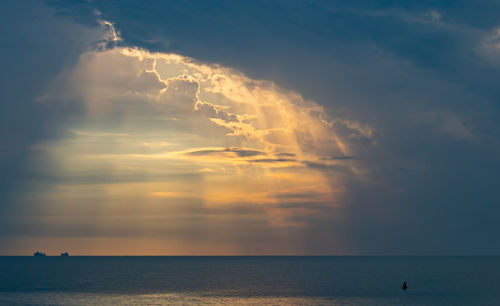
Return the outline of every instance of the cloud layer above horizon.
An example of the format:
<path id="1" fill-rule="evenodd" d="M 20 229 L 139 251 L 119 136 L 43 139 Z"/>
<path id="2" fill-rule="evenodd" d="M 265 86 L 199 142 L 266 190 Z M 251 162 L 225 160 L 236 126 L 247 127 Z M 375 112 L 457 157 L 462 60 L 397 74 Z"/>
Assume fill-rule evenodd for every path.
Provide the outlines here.
<path id="1" fill-rule="evenodd" d="M 147 253 L 265 253 L 305 253 L 298 248 L 303 237 L 291 238 L 309 226 L 316 218 L 335 217 L 334 209 L 342 205 L 345 177 L 356 177 L 361 180 L 366 175 L 353 157 L 351 144 L 360 140 L 374 146 L 373 128 L 355 121 L 329 118 L 322 107 L 312 101 L 306 101 L 297 93 L 280 89 L 273 82 L 250 79 L 240 72 L 217 65 L 203 64 L 178 54 L 154 53 L 135 47 L 113 46 L 120 38 L 111 22 L 99 21 L 104 30 L 94 49 L 83 53 L 75 66 L 64 71 L 37 101 L 53 108 L 70 105 L 81 110 L 78 120 L 65 122 L 57 127 L 61 136 L 33 145 L 33 169 L 37 176 L 30 191 L 16 198 L 19 204 L 37 202 L 38 212 L 25 225 L 31 233 L 71 237 L 76 234 L 95 238 L 114 237 L 161 238 L 161 245 L 170 245 L 172 240 L 181 245 L 176 248 L 146 246 Z M 263 231 L 272 236 L 276 232 L 286 236 L 269 240 L 260 237 L 249 244 L 244 236 Z M 233 237 L 221 239 L 222 233 L 230 231 Z M 297 239 L 292 245 L 288 239 Z M 198 251 L 197 245 L 206 245 Z"/>
<path id="2" fill-rule="evenodd" d="M 499 69 L 498 24 L 483 10 L 477 12 L 483 18 L 467 17 L 459 6 L 444 4 L 367 5 L 362 2 L 350 5 L 321 2 L 269 2 L 251 5 L 224 2 L 214 6 L 193 1 L 166 4 L 123 2 L 66 3 L 57 1 L 23 10 L 14 5 L 8 6 L 16 20 L 5 17 L 6 23 L 20 23 L 17 31 L 29 39 L 25 47 L 14 35 L 6 36 L 5 58 L 20 58 L 5 65 L 6 87 L 2 116 L 2 133 L 0 205 L 0 254 L 29 253 L 33 247 L 54 251 L 62 245 L 73 253 L 106 254 L 488 254 L 500 251 L 500 241 L 489 234 L 499 229 L 494 217 L 499 211 L 495 183 L 499 177 L 500 135 L 497 80 Z M 36 32 L 29 26 L 34 20 L 39 24 Z M 44 46 L 32 50 L 28 43 Z"/>

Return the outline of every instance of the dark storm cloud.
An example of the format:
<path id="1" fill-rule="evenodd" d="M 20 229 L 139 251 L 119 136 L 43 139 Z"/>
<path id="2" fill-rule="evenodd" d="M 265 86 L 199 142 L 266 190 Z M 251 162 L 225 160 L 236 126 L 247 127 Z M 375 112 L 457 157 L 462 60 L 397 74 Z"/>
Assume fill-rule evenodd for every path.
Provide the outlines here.
<path id="1" fill-rule="evenodd" d="M 0 58 L 1 64 L 0 81 L 2 88 L 0 95 L 0 211 L 8 202 L 7 197 L 17 189 L 19 180 L 25 175 L 23 171 L 28 151 L 31 145 L 41 139 L 52 138 L 54 134 L 51 123 L 52 119 L 73 114 L 74 109 L 59 110 L 46 108 L 38 100 L 57 75 L 67 66 L 75 62 L 83 49 L 90 43 L 81 38 L 81 34 L 85 31 L 85 27 L 76 24 L 69 18 L 55 18 L 55 11 L 45 6 L 39 1 L 3 1 L 0 5 Z"/>
<path id="2" fill-rule="evenodd" d="M 72 19 L 82 25 L 96 25 L 96 10 L 116 24 L 126 42 L 153 50 L 174 52 L 198 59 L 240 69 L 253 78 L 271 79 L 283 88 L 290 88 L 323 105 L 332 115 L 365 123 L 374 128 L 373 141 L 337 123 L 340 134 L 351 140 L 356 158 L 370 173 L 370 181 L 360 181 L 353 177 L 348 178 L 346 203 L 340 208 L 297 218 L 307 219 L 309 226 L 303 237 L 312 253 L 335 252 L 333 237 L 340 238 L 344 249 L 359 254 L 498 254 L 500 247 L 499 233 L 500 195 L 496 190 L 500 175 L 500 85 L 500 52 L 494 44 L 500 9 L 499 1 L 407 1 L 403 2 L 265 1 L 164 1 L 49 1 L 57 16 L 37 2 L 29 3 L 3 2 L 1 11 L 2 39 L 0 53 L 2 59 L 0 129 L 0 201 L 5 206 L 5 194 L 12 191 L 23 170 L 23 163 L 27 148 L 41 138 L 52 137 L 55 132 L 49 129 L 52 114 L 35 102 L 38 94 L 67 64 L 75 60 L 84 43 L 62 27 L 59 21 Z M 259 151 L 248 152 L 229 149 L 193 151 L 192 155 L 231 154 L 241 157 L 259 156 Z M 323 170 L 333 166 L 317 162 L 303 162 L 306 166 Z M 293 156 L 281 155 L 279 159 L 259 159 L 267 162 L 292 161 Z M 352 156 L 337 156 L 330 160 L 341 162 L 350 160 Z M 72 109 L 58 112 L 59 117 L 70 117 Z"/>

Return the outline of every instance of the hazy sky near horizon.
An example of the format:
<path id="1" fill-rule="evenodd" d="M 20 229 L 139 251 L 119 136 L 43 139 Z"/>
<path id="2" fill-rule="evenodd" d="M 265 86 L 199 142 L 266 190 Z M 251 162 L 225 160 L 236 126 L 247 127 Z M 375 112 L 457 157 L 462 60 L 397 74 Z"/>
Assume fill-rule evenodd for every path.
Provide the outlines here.
<path id="1" fill-rule="evenodd" d="M 50 253 L 155 255 L 284 254 L 437 255 L 498 254 L 500 250 L 500 196 L 497 188 L 500 177 L 500 85 L 500 5 L 494 1 L 408 1 L 403 4 L 396 1 L 212 1 L 6 1 L 0 4 L 2 80 L 0 119 L 0 254 L 29 254 L 38 249 Z"/>

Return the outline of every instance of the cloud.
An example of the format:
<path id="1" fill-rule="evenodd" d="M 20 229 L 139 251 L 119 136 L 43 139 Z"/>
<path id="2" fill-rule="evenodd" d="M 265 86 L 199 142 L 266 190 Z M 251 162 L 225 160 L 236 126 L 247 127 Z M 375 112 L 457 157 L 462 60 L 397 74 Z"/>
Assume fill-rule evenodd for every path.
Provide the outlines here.
<path id="1" fill-rule="evenodd" d="M 99 24 L 106 30 L 105 35 L 103 35 L 103 40 L 106 41 L 117 42 L 123 40 L 121 39 L 119 31 L 117 31 L 114 24 L 108 21 L 104 20 L 98 20 Z M 100 12 L 96 10 L 96 15 L 101 15 L 101 13 Z"/>
<path id="2" fill-rule="evenodd" d="M 268 154 L 262 151 L 246 149 L 242 148 L 223 148 L 219 149 L 209 149 L 197 150 L 184 153 L 184 154 L 192 156 L 198 156 L 213 155 L 233 157 L 251 157 L 259 155 L 265 155 Z"/>
<path id="3" fill-rule="evenodd" d="M 193 226 L 208 231 L 221 231 L 224 225 L 212 225 L 228 218 L 228 211 L 235 212 L 228 223 L 241 233 L 256 231 L 256 223 L 269 232 L 277 233 L 284 228 L 306 228 L 312 220 L 298 220 L 297 215 L 309 215 L 338 204 L 343 195 L 343 176 L 351 174 L 344 170 L 335 177 L 326 172 L 337 172 L 335 167 L 315 169 L 301 160 L 321 162 L 322 158 L 350 154 L 350 135 L 337 134 L 333 121 L 317 103 L 303 99 L 300 94 L 280 88 L 270 81 L 255 80 L 234 69 L 200 62 L 184 56 L 115 45 L 84 52 L 74 66 L 64 71 L 45 96 L 45 102 L 52 107 L 77 103 L 83 108 L 77 120 L 60 122 L 60 135 L 34 146 L 33 170 L 39 179 L 34 190 L 19 198 L 22 206 L 37 198 L 44 208 L 35 219 L 37 226 L 44 227 L 47 235 L 69 227 L 72 234 L 81 225 L 82 236 L 101 233 L 114 237 L 134 231 L 140 236 L 152 231 L 161 231 L 167 237 L 181 231 L 190 245 L 196 244 L 199 238 L 190 236 L 188 228 Z M 100 211 L 98 219 L 105 223 L 107 219 L 122 218 L 129 220 L 129 226 L 112 222 L 105 226 L 93 228 L 87 220 L 74 214 L 63 205 L 70 201 L 74 211 Z M 152 214 L 159 216 L 182 214 L 184 219 L 173 223 L 171 227 L 148 223 Z M 61 219 L 74 218 L 73 224 L 56 221 L 51 225 L 44 222 L 48 211 L 57 211 Z M 349 124 L 349 132 L 357 131 L 365 137 L 373 137 L 366 125 Z M 244 210 L 252 213 L 238 214 Z"/>
<path id="4" fill-rule="evenodd" d="M 309 161 L 304 161 L 303 164 L 310 168 L 314 169 L 325 170 L 339 170 L 344 168 L 338 165 L 333 165 L 319 162 Z"/>
<path id="5" fill-rule="evenodd" d="M 255 163 L 278 163 L 289 162 L 293 162 L 297 161 L 295 159 L 283 158 L 266 158 L 264 159 L 256 159 L 250 160 L 250 162 Z"/>
<path id="6" fill-rule="evenodd" d="M 477 47 L 476 51 L 479 55 L 481 57 L 489 63 L 499 67 L 500 63 L 500 28 L 496 27 L 491 30 L 487 33 L 483 34 L 483 39 Z"/>
<path id="7" fill-rule="evenodd" d="M 0 50 L 0 60 L 2 68 L 0 75 L 3 86 L 1 95 L 4 102 L 0 106 L 0 209 L 1 223 L 12 214 L 8 213 L 15 205 L 16 194 L 26 188 L 25 184 L 32 176 L 30 168 L 31 148 L 42 140 L 52 137 L 58 121 L 70 117 L 77 112 L 78 107 L 73 104 L 65 106 L 48 107 L 49 101 L 42 102 L 40 97 L 46 95 L 47 89 L 57 76 L 68 67 L 74 67 L 82 53 L 94 48 L 102 39 L 103 29 L 97 25 L 91 27 L 76 23 L 67 15 L 58 15 L 54 9 L 38 1 L 27 1 L 23 3 L 9 2 L 0 2 L 0 33 L 2 37 L 2 46 Z"/>
<path id="8" fill-rule="evenodd" d="M 320 159 L 322 160 L 351 160 L 355 158 L 352 156 L 334 156 L 332 157 L 324 157 Z"/>
<path id="9" fill-rule="evenodd" d="M 295 192 L 283 192 L 273 193 L 270 195 L 276 198 L 292 200 L 299 200 L 303 201 L 303 199 L 313 199 L 317 197 L 324 196 L 324 194 L 317 192 L 312 191 L 310 192 L 301 192 L 303 193 Z M 303 202 L 300 204 L 304 204 Z"/>
<path id="10" fill-rule="evenodd" d="M 473 137 L 472 133 L 467 126 L 468 125 L 467 121 L 460 118 L 456 115 L 451 113 L 443 113 L 439 114 L 435 113 L 430 113 L 432 114 L 427 114 L 426 118 L 428 119 L 429 123 L 433 124 L 440 133 L 448 134 L 457 139 L 465 139 Z"/>
<path id="11" fill-rule="evenodd" d="M 238 118 L 235 114 L 231 114 L 221 109 L 221 106 L 217 106 L 206 102 L 202 102 L 200 101 L 196 103 L 195 107 L 195 111 L 197 111 L 201 113 L 210 118 L 215 118 L 220 119 L 227 122 L 239 122 Z"/>
<path id="12" fill-rule="evenodd" d="M 293 153 L 288 153 L 284 152 L 282 153 L 278 153 L 275 155 L 282 157 L 294 157 L 297 155 Z"/>
<path id="13" fill-rule="evenodd" d="M 1 113 L 4 125 L 0 157 L 4 158 L 2 188 L 9 196 L 2 197 L 1 232 L 21 236 L 24 227 L 32 229 L 30 234 L 66 232 L 121 237 L 131 245 L 126 235 L 168 237 L 147 246 L 169 245 L 184 251 L 217 244 L 219 250 L 268 249 L 280 243 L 280 250 L 307 249 L 311 253 L 404 254 L 499 253 L 490 234 L 498 231 L 497 212 L 498 194 L 492 191 L 499 179 L 496 161 L 499 152 L 497 36 L 499 5 L 494 2 L 460 4 L 440 3 L 313 3 L 293 2 L 248 4 L 222 1 L 219 6 L 193 5 L 194 10 L 184 10 L 185 3 L 145 3 L 133 7 L 125 0 L 119 4 L 99 2 L 51 2 L 58 12 L 42 9 L 40 4 L 19 8 L 25 15 L 2 9 L 5 34 L 4 62 L 6 98 Z M 240 156 L 231 151 L 190 157 L 185 151 L 234 148 L 262 151 L 266 155 Z M 319 194 L 306 200 L 270 196 L 274 193 Z M 153 192 L 195 194 L 198 199 L 151 196 Z M 44 89 L 61 70 L 63 74 L 43 96 Z M 172 222 L 170 204 L 176 207 L 178 221 Z M 92 222 L 80 219 L 76 212 L 86 212 Z M 112 21 L 112 27 L 99 25 L 97 19 Z M 42 96 L 43 108 L 31 97 Z M 98 221 L 111 226 L 97 227 Z"/>

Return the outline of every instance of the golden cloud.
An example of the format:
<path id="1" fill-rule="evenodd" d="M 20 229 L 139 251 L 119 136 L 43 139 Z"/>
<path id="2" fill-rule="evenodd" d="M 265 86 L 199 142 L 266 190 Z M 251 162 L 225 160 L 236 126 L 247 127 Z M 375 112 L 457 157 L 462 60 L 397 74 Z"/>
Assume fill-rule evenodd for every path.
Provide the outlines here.
<path id="1" fill-rule="evenodd" d="M 99 219 L 118 214 L 137 217 L 133 226 L 148 227 L 143 215 L 167 216 L 183 215 L 188 225 L 202 216 L 208 225 L 219 218 L 218 213 L 230 211 L 235 223 L 242 218 L 248 218 L 247 211 L 252 207 L 259 224 L 280 228 L 287 227 L 299 228 L 308 225 L 300 216 L 319 214 L 325 209 L 341 206 L 345 173 L 360 173 L 349 142 L 353 134 L 370 138 L 374 130 L 353 120 L 331 119 L 320 105 L 303 99 L 298 93 L 280 88 L 270 81 L 254 80 L 233 69 L 200 63 L 190 58 L 174 54 L 154 53 L 138 48 L 115 47 L 108 49 L 88 52 L 82 55 L 77 65 L 60 80 L 48 96 L 60 101 L 79 101 L 86 111 L 79 120 L 65 124 L 60 128 L 70 131 L 62 138 L 39 144 L 36 148 L 43 160 L 43 170 L 50 179 L 39 196 L 55 211 L 69 215 L 71 210 L 79 211 L 91 201 Z M 334 128 L 340 124 L 350 132 L 341 136 Z M 245 208 L 244 216 L 237 213 Z"/>

